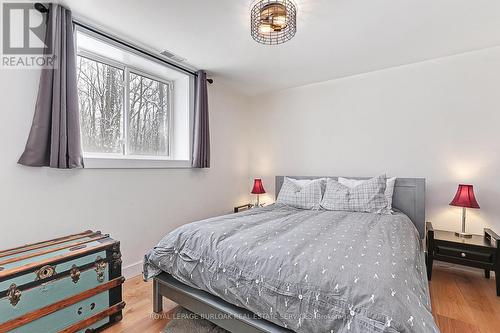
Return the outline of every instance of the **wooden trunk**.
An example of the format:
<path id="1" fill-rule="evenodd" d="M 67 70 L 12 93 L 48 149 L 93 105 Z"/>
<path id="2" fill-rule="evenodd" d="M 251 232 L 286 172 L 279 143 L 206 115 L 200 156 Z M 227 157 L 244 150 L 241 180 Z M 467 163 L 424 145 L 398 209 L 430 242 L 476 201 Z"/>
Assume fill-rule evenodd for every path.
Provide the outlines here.
<path id="1" fill-rule="evenodd" d="M 0 251 L 0 333 L 7 332 L 23 333 L 40 332 L 48 333 L 53 332 L 92 332 L 121 320 L 124 303 L 122 299 L 122 284 L 125 280 L 121 274 L 121 262 L 120 243 L 99 232 L 85 231 L 85 232 L 16 248 Z"/>

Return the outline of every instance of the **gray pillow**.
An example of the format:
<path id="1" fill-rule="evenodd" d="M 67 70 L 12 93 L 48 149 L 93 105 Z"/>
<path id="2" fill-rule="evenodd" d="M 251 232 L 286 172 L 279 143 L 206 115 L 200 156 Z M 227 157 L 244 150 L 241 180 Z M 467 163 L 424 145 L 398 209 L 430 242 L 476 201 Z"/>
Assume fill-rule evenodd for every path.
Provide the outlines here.
<path id="1" fill-rule="evenodd" d="M 325 193 L 321 202 L 321 207 L 327 210 L 361 212 L 379 213 L 383 212 L 387 205 L 387 200 L 385 195 L 386 181 L 385 174 L 366 181 L 357 186 L 350 188 L 337 182 L 336 180 L 329 178 L 327 180 Z"/>
<path id="2" fill-rule="evenodd" d="M 307 183 L 299 183 L 290 179 L 285 177 L 283 184 L 278 195 L 276 203 L 302 209 L 319 209 L 319 208 L 323 193 L 324 179 L 314 179 Z"/>

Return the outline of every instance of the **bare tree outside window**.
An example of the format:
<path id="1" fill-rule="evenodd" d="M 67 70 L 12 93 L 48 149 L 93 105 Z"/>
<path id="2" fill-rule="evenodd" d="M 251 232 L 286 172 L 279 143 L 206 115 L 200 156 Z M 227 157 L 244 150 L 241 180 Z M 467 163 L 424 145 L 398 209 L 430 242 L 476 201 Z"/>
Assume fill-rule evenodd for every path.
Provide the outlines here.
<path id="1" fill-rule="evenodd" d="M 77 64 L 77 74 L 78 92 L 81 122 L 81 128 L 82 144 L 84 152 L 115 153 L 122 153 L 121 145 L 123 122 L 123 85 L 124 71 L 115 67 L 113 67 L 78 55 Z"/>
<path id="2" fill-rule="evenodd" d="M 168 113 L 168 85 L 162 82 L 131 72 L 129 86 L 129 96 L 130 106 L 128 118 L 128 147 L 131 154 L 156 156 L 159 155 L 169 156 Z"/>
<path id="3" fill-rule="evenodd" d="M 169 96 L 170 88 L 169 84 L 140 74 L 131 70 L 118 68 L 85 56 L 78 56 L 77 69 L 78 90 L 81 121 L 81 128 L 82 144 L 84 152 L 97 153 L 109 153 L 125 155 L 158 156 L 169 156 L 169 116 L 170 110 Z M 128 97 L 126 95 L 125 87 L 128 87 Z M 126 97 L 128 103 L 123 104 Z"/>

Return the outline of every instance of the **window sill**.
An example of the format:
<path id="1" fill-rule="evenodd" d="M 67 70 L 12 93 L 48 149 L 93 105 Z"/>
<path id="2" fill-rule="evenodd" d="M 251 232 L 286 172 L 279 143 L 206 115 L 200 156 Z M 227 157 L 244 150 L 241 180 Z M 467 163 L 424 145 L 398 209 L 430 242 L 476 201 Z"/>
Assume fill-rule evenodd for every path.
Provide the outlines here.
<path id="1" fill-rule="evenodd" d="M 84 161 L 85 169 L 158 169 L 165 168 L 163 169 L 174 168 L 191 168 L 191 160 L 176 160 L 154 159 L 121 158 L 86 157 L 84 157 Z"/>

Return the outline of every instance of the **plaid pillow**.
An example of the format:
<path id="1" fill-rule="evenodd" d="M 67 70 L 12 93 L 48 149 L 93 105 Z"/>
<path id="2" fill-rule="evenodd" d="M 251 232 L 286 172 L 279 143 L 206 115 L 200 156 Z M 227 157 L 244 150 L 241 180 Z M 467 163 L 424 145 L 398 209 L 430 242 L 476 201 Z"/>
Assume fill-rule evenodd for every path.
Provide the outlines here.
<path id="1" fill-rule="evenodd" d="M 276 203 L 302 209 L 319 209 L 320 204 L 323 192 L 322 187 L 323 187 L 324 179 L 315 179 L 306 184 L 293 181 L 287 177 L 285 177 L 283 184 L 278 195 Z"/>
<path id="2" fill-rule="evenodd" d="M 322 201 L 321 202 L 321 207 L 327 210 L 344 211 L 380 213 L 387 207 L 387 200 L 385 195 L 386 181 L 385 174 L 366 181 L 357 186 L 350 188 L 330 178 L 327 179 L 326 190 Z"/>
<path id="3" fill-rule="evenodd" d="M 387 201 L 387 207 L 383 210 L 387 213 L 392 213 L 392 200 L 394 192 L 396 177 L 391 177 L 393 178 L 387 178 L 386 181 L 386 185 L 385 194 Z M 359 180 L 347 178 L 339 177 L 338 180 L 339 183 L 346 186 L 350 188 L 352 188 L 361 184 L 367 180 Z"/>

